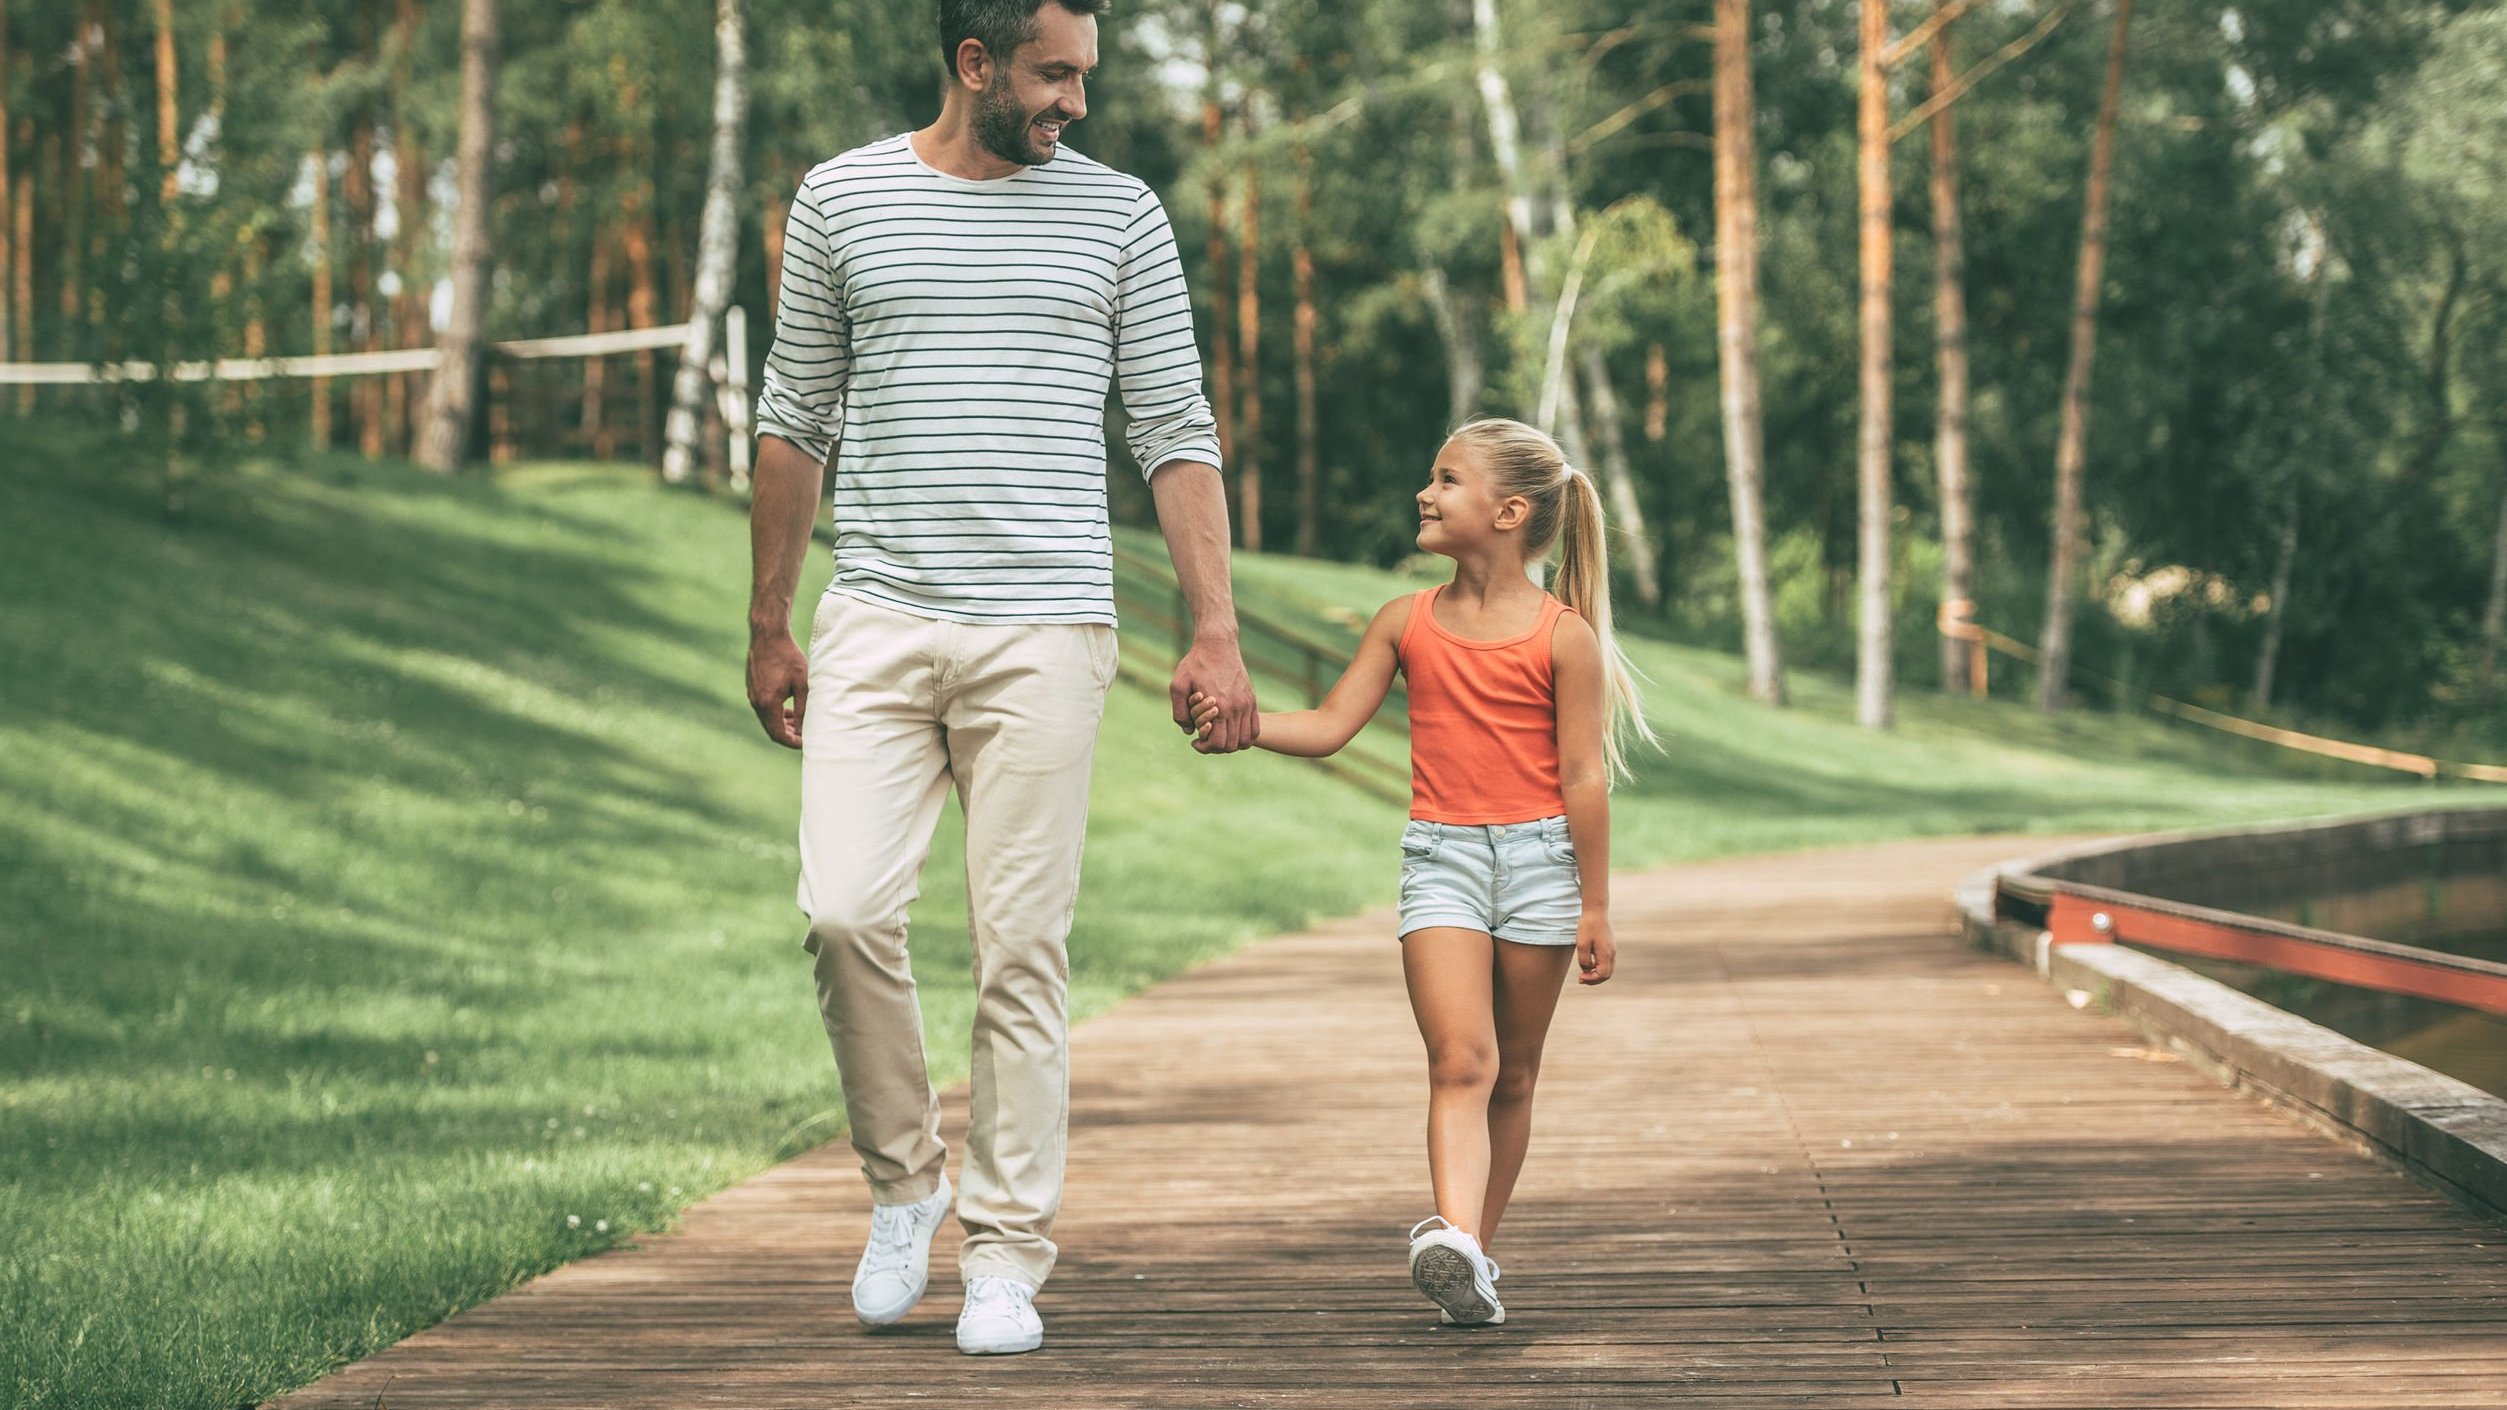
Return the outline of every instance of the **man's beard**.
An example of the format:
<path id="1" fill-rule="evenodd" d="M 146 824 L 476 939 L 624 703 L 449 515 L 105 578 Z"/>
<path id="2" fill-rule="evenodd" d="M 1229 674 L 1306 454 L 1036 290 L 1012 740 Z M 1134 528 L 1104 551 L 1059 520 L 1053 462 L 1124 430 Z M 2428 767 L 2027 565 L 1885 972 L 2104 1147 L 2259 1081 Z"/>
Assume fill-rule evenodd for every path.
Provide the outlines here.
<path id="1" fill-rule="evenodd" d="M 1032 116 L 1022 113 L 1005 75 L 984 90 L 974 115 L 973 131 L 978 141 L 987 151 L 1004 160 L 1031 167 L 1048 163 L 1052 156 L 1037 146 L 1032 135 Z"/>

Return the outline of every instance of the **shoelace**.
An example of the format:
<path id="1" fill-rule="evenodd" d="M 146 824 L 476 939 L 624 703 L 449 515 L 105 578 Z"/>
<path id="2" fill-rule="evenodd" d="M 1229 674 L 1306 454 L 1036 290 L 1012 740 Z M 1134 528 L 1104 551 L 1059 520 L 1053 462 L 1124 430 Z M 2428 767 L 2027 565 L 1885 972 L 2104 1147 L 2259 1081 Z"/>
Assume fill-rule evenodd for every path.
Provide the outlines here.
<path id="1" fill-rule="evenodd" d="M 866 1254 L 866 1272 L 883 1272 L 901 1268 L 910 1262 L 914 1243 L 916 1205 L 875 1205 L 872 1230 Z"/>
<path id="2" fill-rule="evenodd" d="M 1027 1289 L 1013 1280 L 993 1277 L 979 1277 L 969 1281 L 966 1315 L 976 1317 L 992 1315 L 1015 1315 L 1029 1300 Z"/>

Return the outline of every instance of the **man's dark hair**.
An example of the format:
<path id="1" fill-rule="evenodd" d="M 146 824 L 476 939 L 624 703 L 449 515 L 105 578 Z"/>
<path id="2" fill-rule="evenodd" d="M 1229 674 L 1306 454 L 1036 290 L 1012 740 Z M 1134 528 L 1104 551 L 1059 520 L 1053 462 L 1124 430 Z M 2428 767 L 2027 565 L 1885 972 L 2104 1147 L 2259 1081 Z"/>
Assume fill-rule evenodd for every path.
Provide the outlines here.
<path id="1" fill-rule="evenodd" d="M 996 64 L 1006 66 L 1018 47 L 1037 38 L 1042 30 L 1034 17 L 1044 4 L 1057 4 L 1066 11 L 1085 16 L 1103 15 L 1109 7 L 1110 0 L 938 0 L 937 10 L 939 37 L 945 72 L 955 80 L 958 50 L 968 37 L 981 42 Z"/>

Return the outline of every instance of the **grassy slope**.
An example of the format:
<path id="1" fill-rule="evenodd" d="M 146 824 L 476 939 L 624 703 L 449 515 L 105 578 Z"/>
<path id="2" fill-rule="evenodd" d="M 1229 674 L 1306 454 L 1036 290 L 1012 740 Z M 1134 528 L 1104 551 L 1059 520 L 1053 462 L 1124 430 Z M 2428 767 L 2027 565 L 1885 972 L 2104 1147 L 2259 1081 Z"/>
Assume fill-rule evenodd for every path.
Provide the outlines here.
<path id="1" fill-rule="evenodd" d="M 0 973 L 0 1401 L 29 1407 L 247 1404 L 553 1265 L 667 1221 L 681 1204 L 837 1130 L 791 897 L 793 762 L 761 740 L 737 694 L 745 541 L 738 516 L 613 474 L 552 468 L 457 484 L 343 460 L 296 473 L 250 472 L 204 493 L 188 523 L 169 531 L 141 493 L 92 483 L 112 451 L 0 430 L 0 460 Z M 1776 716 L 1739 703 L 1729 660 L 1644 647 L 1670 749 L 1621 806 L 1622 858 L 1632 861 L 1932 832 L 2151 825 L 2404 802 L 2415 794 L 2218 767 L 2205 742 L 2111 719 L 2043 723 L 2010 708 L 1909 700 L 1905 728 L 1883 739 L 1852 730 L 1839 686 L 1799 679 L 1802 708 Z M 1394 808 L 1271 755 L 1199 761 L 1163 721 L 1164 702 L 1119 689 L 1109 708 L 1073 969 L 1083 1013 L 1249 937 L 1389 899 Z M 962 1075 L 968 994 L 955 820 L 945 821 L 917 915 L 916 949 L 941 1081 Z M 1248 603 L 1328 630 L 1402 586 L 1368 571 L 1252 559 L 1240 569 Z"/>

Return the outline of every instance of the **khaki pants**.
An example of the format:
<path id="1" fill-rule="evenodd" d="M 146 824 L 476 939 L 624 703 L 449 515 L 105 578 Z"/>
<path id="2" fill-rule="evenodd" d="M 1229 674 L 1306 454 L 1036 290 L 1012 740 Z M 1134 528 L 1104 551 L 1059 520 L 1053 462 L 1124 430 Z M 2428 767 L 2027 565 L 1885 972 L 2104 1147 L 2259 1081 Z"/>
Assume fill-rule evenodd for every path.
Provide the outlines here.
<path id="1" fill-rule="evenodd" d="M 918 1201 L 938 1189 L 945 1158 L 906 943 L 907 917 L 946 791 L 954 784 L 964 812 L 975 991 L 970 1121 L 957 1205 L 965 1232 L 961 1271 L 1042 1285 L 1056 1257 L 1049 1235 L 1062 1190 L 1068 1101 L 1067 951 L 1082 856 L 1093 749 L 1117 655 L 1113 629 L 1102 625 L 967 625 L 900 613 L 837 591 L 822 599 L 811 635 L 804 733 L 799 903 L 807 918 L 821 1012 L 838 1067 L 854 1145 L 877 1203 Z"/>

